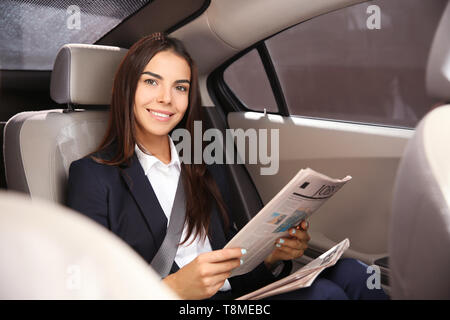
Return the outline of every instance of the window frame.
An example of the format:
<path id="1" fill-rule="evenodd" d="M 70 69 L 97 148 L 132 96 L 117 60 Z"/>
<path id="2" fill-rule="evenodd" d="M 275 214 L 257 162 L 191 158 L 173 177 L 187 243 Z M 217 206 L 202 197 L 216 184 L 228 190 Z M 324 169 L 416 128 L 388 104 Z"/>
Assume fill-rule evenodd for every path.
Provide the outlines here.
<path id="1" fill-rule="evenodd" d="M 235 95 L 224 79 L 224 73 L 227 68 L 236 61 L 254 49 L 256 50 L 260 58 L 266 75 L 272 90 L 278 111 L 274 112 L 268 111 L 265 113 L 285 116 L 289 116 L 289 114 L 284 96 L 273 64 L 267 49 L 265 45 L 265 41 L 272 36 L 270 36 L 243 50 L 229 59 L 210 74 L 207 80 L 207 88 L 212 100 L 215 105 L 220 105 L 224 111 L 226 116 L 230 112 L 259 112 L 255 110 L 247 108 L 243 102 Z"/>

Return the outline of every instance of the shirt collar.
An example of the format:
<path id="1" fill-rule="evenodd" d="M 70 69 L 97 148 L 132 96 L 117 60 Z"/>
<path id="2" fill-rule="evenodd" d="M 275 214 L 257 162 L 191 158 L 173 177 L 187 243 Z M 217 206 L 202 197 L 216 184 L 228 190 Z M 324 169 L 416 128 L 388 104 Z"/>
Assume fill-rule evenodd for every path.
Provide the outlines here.
<path id="1" fill-rule="evenodd" d="M 135 144 L 135 152 L 138 159 L 144 171 L 146 176 L 153 166 L 158 163 L 160 165 L 167 168 L 174 167 L 179 171 L 181 170 L 181 166 L 179 158 L 178 152 L 170 136 L 168 136 L 169 140 L 171 156 L 171 160 L 169 164 L 166 164 L 154 156 L 148 151 L 145 152 L 141 150 L 137 144 Z"/>

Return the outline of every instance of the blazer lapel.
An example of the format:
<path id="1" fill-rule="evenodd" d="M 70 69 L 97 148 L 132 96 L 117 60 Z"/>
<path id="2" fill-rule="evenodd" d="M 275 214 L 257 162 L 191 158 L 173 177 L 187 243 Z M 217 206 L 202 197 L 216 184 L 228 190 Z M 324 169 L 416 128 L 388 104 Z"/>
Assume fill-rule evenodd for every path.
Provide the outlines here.
<path id="1" fill-rule="evenodd" d="M 167 224 L 167 219 L 161 207 L 156 195 L 137 158 L 136 155 L 133 155 L 130 165 L 122 170 L 121 173 L 133 197 L 138 205 L 150 231 L 151 231 L 155 244 L 156 249 L 160 247 L 166 234 Z"/>

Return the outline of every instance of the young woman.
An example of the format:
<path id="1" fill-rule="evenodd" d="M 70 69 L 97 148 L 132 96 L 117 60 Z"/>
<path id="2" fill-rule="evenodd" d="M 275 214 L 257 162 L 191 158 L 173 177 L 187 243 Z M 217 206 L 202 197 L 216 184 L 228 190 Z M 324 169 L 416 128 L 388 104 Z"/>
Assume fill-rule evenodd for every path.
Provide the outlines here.
<path id="1" fill-rule="evenodd" d="M 197 69 L 195 64 L 180 41 L 158 32 L 142 39 L 132 46 L 120 65 L 114 80 L 109 125 L 105 137 L 97 150 L 90 155 L 72 163 L 69 174 L 68 197 L 68 206 L 90 217 L 119 236 L 150 264 L 163 243 L 171 216 L 178 183 L 182 183 L 185 199 L 185 221 L 181 242 L 177 250 L 170 273 L 162 280 L 183 299 L 233 298 L 261 287 L 289 273 L 291 267 L 290 260 L 300 257 L 306 248 L 309 240 L 306 221 L 302 222 L 301 227 L 290 229 L 290 236 L 278 241 L 272 253 L 254 270 L 244 275 L 228 279 L 232 269 L 240 265 L 242 257 L 246 253 L 244 248 L 222 249 L 235 233 L 232 219 L 227 209 L 227 182 L 222 165 L 189 164 L 182 162 L 169 135 L 176 126 L 186 128 L 194 138 L 193 121 L 202 121 L 202 111 L 200 106 Z M 367 273 L 363 265 L 354 260 L 344 259 L 320 278 L 311 287 L 276 297 L 291 299 L 307 299 L 386 298 L 382 290 L 369 291 L 366 285 Z M 273 268 L 281 263 L 285 267 Z"/>

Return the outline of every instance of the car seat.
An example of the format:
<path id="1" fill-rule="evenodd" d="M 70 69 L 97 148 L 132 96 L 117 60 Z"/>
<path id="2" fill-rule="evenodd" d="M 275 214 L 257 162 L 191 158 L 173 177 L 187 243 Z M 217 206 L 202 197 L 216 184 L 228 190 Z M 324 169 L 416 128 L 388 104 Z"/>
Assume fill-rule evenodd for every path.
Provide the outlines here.
<path id="1" fill-rule="evenodd" d="M 393 299 L 450 299 L 450 168 L 450 104 L 433 109 L 419 123 L 412 138 L 408 143 L 399 165 L 395 185 L 390 226 L 389 255 L 391 295 Z M 448 35 L 450 28 L 450 4 L 448 4 L 444 12 L 434 38 L 427 67 L 426 83 L 429 94 L 444 101 L 450 101 L 450 39 Z"/>
<path id="2" fill-rule="evenodd" d="M 19 299 L 166 299 L 175 299 L 179 298 L 170 289 L 161 282 L 160 278 L 136 252 L 115 235 L 88 218 L 60 205 L 44 200 L 31 199 L 20 193 L 0 191 L 0 198 L 0 278 L 0 300 Z"/>
<path id="3" fill-rule="evenodd" d="M 22 112 L 9 119 L 4 130 L 4 149 L 6 180 L 8 189 L 28 194 L 33 198 L 38 197 L 65 204 L 65 197 L 68 172 L 71 162 L 88 154 L 98 146 L 105 133 L 108 119 L 108 113 L 107 108 L 110 103 L 111 91 L 115 72 L 120 62 L 128 50 L 116 47 L 78 44 L 69 44 L 63 46 L 58 52 L 52 73 L 50 91 L 52 99 L 68 108 L 30 112 Z"/>

